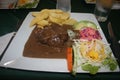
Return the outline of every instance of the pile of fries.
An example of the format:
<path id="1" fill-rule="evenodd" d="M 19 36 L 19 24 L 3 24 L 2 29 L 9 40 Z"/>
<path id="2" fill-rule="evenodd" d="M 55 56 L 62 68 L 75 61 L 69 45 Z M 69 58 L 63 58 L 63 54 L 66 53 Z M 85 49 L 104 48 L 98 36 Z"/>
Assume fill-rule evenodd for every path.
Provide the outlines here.
<path id="1" fill-rule="evenodd" d="M 30 25 L 31 26 L 37 25 L 37 27 L 44 28 L 44 26 L 49 25 L 52 23 L 56 23 L 60 25 L 67 24 L 68 25 L 72 25 L 77 22 L 77 21 L 71 18 L 70 19 L 70 14 L 61 10 L 55 9 L 43 9 L 42 11 L 38 12 L 34 12 L 33 11 L 32 16 L 34 16 L 34 18 L 31 22 Z"/>

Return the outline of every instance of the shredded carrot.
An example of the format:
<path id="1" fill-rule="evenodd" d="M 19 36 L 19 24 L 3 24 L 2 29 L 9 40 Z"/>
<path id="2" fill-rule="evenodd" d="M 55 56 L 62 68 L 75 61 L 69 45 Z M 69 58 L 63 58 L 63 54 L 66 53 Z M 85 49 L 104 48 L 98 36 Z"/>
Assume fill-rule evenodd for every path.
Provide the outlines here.
<path id="1" fill-rule="evenodd" d="M 67 66 L 69 71 L 71 72 L 72 70 L 72 49 L 73 48 L 69 47 L 67 49 Z"/>

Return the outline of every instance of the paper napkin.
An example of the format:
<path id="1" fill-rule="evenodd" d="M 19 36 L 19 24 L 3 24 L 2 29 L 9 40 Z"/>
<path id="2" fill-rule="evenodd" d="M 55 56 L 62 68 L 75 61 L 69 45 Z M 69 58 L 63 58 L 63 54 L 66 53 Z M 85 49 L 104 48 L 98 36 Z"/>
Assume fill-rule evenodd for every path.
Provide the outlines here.
<path id="1" fill-rule="evenodd" d="M 7 46 L 10 40 L 14 34 L 16 32 L 12 32 L 7 34 L 6 34 L 2 36 L 0 36 L 0 57 L 1 55 L 2 54 L 4 50 Z"/>

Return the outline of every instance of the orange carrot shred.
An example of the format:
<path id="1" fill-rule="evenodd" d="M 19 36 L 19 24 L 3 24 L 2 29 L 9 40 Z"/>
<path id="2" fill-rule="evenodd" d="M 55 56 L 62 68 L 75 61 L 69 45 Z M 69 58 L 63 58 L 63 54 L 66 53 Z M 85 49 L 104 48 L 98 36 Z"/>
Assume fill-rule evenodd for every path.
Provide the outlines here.
<path id="1" fill-rule="evenodd" d="M 67 49 L 67 66 L 69 71 L 71 72 L 72 70 L 72 66 L 73 68 L 72 63 L 72 49 L 73 48 L 69 47 Z"/>

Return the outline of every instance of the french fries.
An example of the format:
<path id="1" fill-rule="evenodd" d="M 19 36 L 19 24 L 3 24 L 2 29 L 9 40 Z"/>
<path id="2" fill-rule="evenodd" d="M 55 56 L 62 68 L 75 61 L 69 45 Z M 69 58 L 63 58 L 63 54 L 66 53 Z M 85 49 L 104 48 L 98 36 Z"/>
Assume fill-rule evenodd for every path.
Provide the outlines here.
<path id="1" fill-rule="evenodd" d="M 38 27 L 42 28 L 46 25 L 48 25 L 52 23 L 56 23 L 61 25 L 64 24 L 72 25 L 77 22 L 77 21 L 71 18 L 70 19 L 70 14 L 66 12 L 61 11 L 63 10 L 53 9 L 43 9 L 42 11 L 38 12 L 33 12 L 32 15 L 34 18 L 31 22 L 30 25 L 31 26 L 37 25 Z"/>

